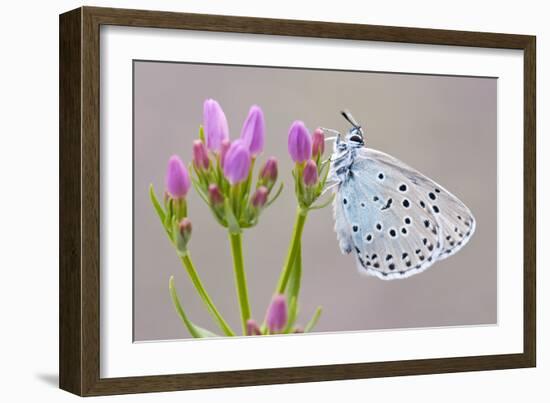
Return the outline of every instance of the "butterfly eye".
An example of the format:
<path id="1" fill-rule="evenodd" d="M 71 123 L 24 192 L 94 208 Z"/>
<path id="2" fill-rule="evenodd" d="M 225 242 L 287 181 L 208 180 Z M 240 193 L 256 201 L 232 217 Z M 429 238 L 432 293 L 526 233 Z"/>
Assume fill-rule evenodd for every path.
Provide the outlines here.
<path id="1" fill-rule="evenodd" d="M 353 142 L 362 143 L 363 141 L 361 137 L 357 135 L 352 135 L 354 136 L 351 136 L 349 140 Z"/>

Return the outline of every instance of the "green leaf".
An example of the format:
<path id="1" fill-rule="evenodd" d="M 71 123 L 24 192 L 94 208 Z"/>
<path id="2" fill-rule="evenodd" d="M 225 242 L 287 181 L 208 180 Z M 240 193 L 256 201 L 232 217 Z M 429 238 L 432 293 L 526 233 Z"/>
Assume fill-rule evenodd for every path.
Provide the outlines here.
<path id="1" fill-rule="evenodd" d="M 296 166 L 297 170 L 295 180 L 297 186 L 298 192 L 297 190 L 298 195 L 302 195 L 306 192 L 304 192 L 303 178 L 303 168 L 304 164 L 300 164 Z"/>
<path id="2" fill-rule="evenodd" d="M 161 222 L 164 226 L 165 218 L 166 214 L 165 213 L 157 198 L 156 193 L 154 189 L 153 184 L 150 184 L 149 191 L 150 198 L 154 208 Z"/>
<path id="3" fill-rule="evenodd" d="M 224 202 L 226 221 L 227 219 L 228 227 L 230 233 L 234 234 L 238 234 L 242 231 L 237 220 L 230 205 L 230 201 L 226 198 Z"/>
<path id="4" fill-rule="evenodd" d="M 288 294 L 290 303 L 289 306 L 289 318 L 286 331 L 290 331 L 296 320 L 298 304 L 297 303 L 301 284 L 302 268 L 301 245 L 301 240 L 296 242 L 298 242 L 296 255 L 290 275 L 288 285 Z"/>
<path id="5" fill-rule="evenodd" d="M 199 130 L 199 138 L 204 144 L 205 142 L 206 144 L 205 137 L 204 129 L 202 125 L 200 125 Z"/>
<path id="6" fill-rule="evenodd" d="M 289 307 L 289 313 L 286 327 L 283 331 L 283 333 L 288 333 L 292 331 L 295 321 L 296 323 L 297 311 L 297 299 L 293 296 L 290 300 Z"/>
<path id="7" fill-rule="evenodd" d="M 182 219 L 186 217 L 187 217 L 187 205 L 186 201 L 183 197 L 182 199 L 174 199 L 173 204 L 174 217 L 178 222 Z"/>
<path id="8" fill-rule="evenodd" d="M 173 304 L 176 310 L 182 321 L 188 330 L 192 337 L 197 338 L 216 337 L 220 336 L 208 330 L 198 326 L 191 322 L 185 312 L 181 304 L 177 295 L 177 291 L 175 287 L 174 280 L 173 276 L 171 276 L 169 282 L 169 289 Z"/>
<path id="9" fill-rule="evenodd" d="M 269 207 L 280 195 L 282 192 L 284 185 L 285 184 L 281 182 L 279 187 L 272 198 L 268 201 L 264 207 L 265 208 Z"/>
<path id="10" fill-rule="evenodd" d="M 328 166 L 329 166 L 330 162 L 331 162 L 330 159 L 331 158 L 327 159 L 321 162 L 321 168 L 320 168 L 321 170 Z"/>
<path id="11" fill-rule="evenodd" d="M 252 158 L 249 170 L 249 173 L 242 190 L 241 198 L 241 202 L 245 203 L 247 198 L 248 200 L 248 195 L 249 195 L 252 182 L 253 178 L 253 172 L 255 164 L 255 158 Z"/>
<path id="12" fill-rule="evenodd" d="M 176 250 L 177 254 L 181 257 L 185 256 L 187 253 L 187 242 L 180 233 L 179 228 L 179 223 L 176 218 L 177 217 L 172 217 L 171 232 L 173 235 L 172 243 Z"/>
<path id="13" fill-rule="evenodd" d="M 321 209 L 329 205 L 334 200 L 335 194 L 333 193 L 326 201 L 320 204 L 311 206 L 310 205 L 309 210 L 314 210 Z"/>
<path id="14" fill-rule="evenodd" d="M 225 228 L 227 227 L 227 225 L 223 217 L 223 209 L 222 211 L 220 207 L 211 207 L 210 210 L 211 211 L 213 216 L 220 225 L 221 226 Z"/>
<path id="15" fill-rule="evenodd" d="M 322 165 L 320 172 L 322 174 L 320 175 L 322 179 L 321 178 L 320 184 L 322 184 L 321 187 L 325 187 L 324 186 L 328 177 L 329 171 L 330 173 L 329 165 Z"/>
<path id="16" fill-rule="evenodd" d="M 320 316 L 322 312 L 322 307 L 318 307 L 315 312 L 313 316 L 304 329 L 304 333 L 306 333 L 310 332 L 317 323 Z"/>
<path id="17" fill-rule="evenodd" d="M 168 233 L 171 234 L 171 229 L 172 219 L 174 215 L 174 203 L 172 198 L 169 198 L 167 204 L 164 223 L 163 223 Z"/>
<path id="18" fill-rule="evenodd" d="M 208 197 L 205 193 L 201 184 L 198 180 L 192 177 L 191 180 L 194 187 L 197 192 L 203 201 L 208 205 L 210 205 L 210 202 Z"/>

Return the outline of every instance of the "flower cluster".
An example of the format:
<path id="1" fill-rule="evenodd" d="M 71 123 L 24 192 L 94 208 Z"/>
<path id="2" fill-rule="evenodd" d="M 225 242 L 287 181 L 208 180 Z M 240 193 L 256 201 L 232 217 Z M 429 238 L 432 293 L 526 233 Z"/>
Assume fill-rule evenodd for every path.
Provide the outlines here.
<path id="1" fill-rule="evenodd" d="M 203 125 L 200 130 L 199 138 L 193 142 L 193 161 L 192 166 L 195 176 L 193 183 L 199 194 L 209 206 L 214 216 L 221 225 L 230 229 L 231 233 L 238 233 L 243 228 L 248 228 L 256 225 L 262 210 L 272 203 L 280 193 L 282 186 L 272 195 L 272 191 L 277 179 L 277 160 L 271 156 L 261 167 L 255 184 L 253 187 L 253 170 L 257 157 L 264 151 L 265 123 L 262 109 L 255 105 L 251 107 L 242 127 L 240 138 L 231 141 L 226 117 L 221 107 L 217 101 L 209 99 L 204 102 L 203 115 Z"/>
<path id="2" fill-rule="evenodd" d="M 304 211 L 311 209 L 324 207 L 326 203 L 319 206 L 313 206 L 313 204 L 321 195 L 325 187 L 329 169 L 329 160 L 322 161 L 325 145 L 325 139 L 322 130 L 318 128 L 311 135 L 302 121 L 294 121 L 290 127 L 288 137 L 288 151 L 295 164 L 293 174 L 295 185 L 295 191 L 299 205 Z"/>
<path id="3" fill-rule="evenodd" d="M 192 225 L 188 215 L 186 198 L 191 186 L 191 181 L 189 173 L 185 165 L 179 157 L 175 155 L 169 158 L 165 181 L 164 205 L 162 207 L 151 184 L 150 189 L 150 197 L 152 204 L 167 235 L 176 250 L 196 289 L 207 309 L 226 336 L 235 336 L 234 332 L 222 316 L 207 293 L 195 267 L 189 255 L 188 247 L 192 231 Z M 193 337 L 212 337 L 214 334 L 197 326 L 188 319 L 181 305 L 175 289 L 173 277 L 169 281 L 170 294 L 177 311 Z"/>
<path id="4" fill-rule="evenodd" d="M 267 158 L 259 168 L 255 178 L 254 169 L 257 158 L 263 153 L 266 129 L 263 111 L 259 106 L 252 105 L 243 124 L 239 138 L 231 140 L 227 119 L 219 103 L 211 98 L 203 104 L 203 123 L 199 129 L 199 138 L 192 143 L 192 161 L 188 169 L 178 156 L 173 156 L 169 159 L 165 185 L 165 194 L 163 206 L 158 200 L 152 184 L 150 188 L 151 202 L 194 287 L 221 331 L 227 336 L 237 335 L 223 317 L 207 292 L 189 253 L 192 225 L 188 215 L 186 198 L 192 184 L 219 224 L 227 229 L 233 260 L 235 287 L 240 309 L 242 334 L 249 335 L 262 335 L 307 332 L 311 330 L 320 316 L 321 308 L 317 309 L 308 324 L 303 329 L 295 325 L 297 317 L 302 268 L 301 249 L 301 238 L 308 212 L 329 204 L 314 204 L 323 193 L 328 171 L 328 161 L 321 161 L 324 150 L 324 135 L 318 128 L 311 136 L 303 122 L 295 121 L 290 128 L 288 136 L 288 151 L 295 164 L 292 170 L 298 207 L 295 224 L 286 259 L 273 297 L 261 326 L 253 320 L 249 299 L 242 242 L 242 230 L 256 225 L 262 212 L 278 197 L 282 190 L 282 183 L 274 190 L 278 177 L 278 163 L 274 157 Z M 193 337 L 212 337 L 217 335 L 193 323 L 187 316 L 176 291 L 174 277 L 169 280 L 170 295 L 176 311 Z"/>

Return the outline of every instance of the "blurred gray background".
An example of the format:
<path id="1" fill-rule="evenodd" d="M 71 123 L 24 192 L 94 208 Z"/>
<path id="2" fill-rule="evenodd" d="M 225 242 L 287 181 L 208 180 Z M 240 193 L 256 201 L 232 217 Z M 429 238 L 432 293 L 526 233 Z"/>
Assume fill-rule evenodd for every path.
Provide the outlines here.
<path id="1" fill-rule="evenodd" d="M 340 254 L 333 228 L 331 207 L 310 213 L 303 236 L 303 279 L 298 323 L 305 324 L 319 304 L 324 309 L 315 331 L 342 331 L 460 325 L 493 324 L 497 322 L 497 190 L 496 183 L 497 161 L 497 78 L 482 78 L 208 65 L 135 61 L 134 73 L 134 341 L 186 338 L 190 337 L 174 310 L 168 292 L 168 278 L 174 274 L 182 303 L 194 322 L 213 331 L 218 331 L 202 304 L 161 227 L 148 198 L 148 187 L 151 182 L 162 195 L 167 161 L 171 154 L 179 154 L 187 164 L 191 159 L 191 146 L 202 120 L 202 103 L 207 97 L 220 101 L 228 119 L 232 138 L 238 137 L 250 105 L 259 104 L 265 113 L 267 131 L 265 150 L 259 162 L 274 154 L 280 161 L 280 177 L 287 185 L 280 198 L 262 215 L 259 225 L 243 234 L 252 316 L 260 322 L 274 290 L 290 239 L 296 206 L 291 175 L 292 163 L 286 151 L 288 128 L 293 120 L 303 120 L 310 129 L 321 126 L 345 131 L 348 127 L 338 111 L 348 108 L 366 130 L 367 146 L 393 155 L 436 181 L 459 197 L 473 212 L 477 220 L 477 230 L 469 244 L 458 253 L 420 274 L 404 280 L 386 281 L 358 274 L 353 257 Z M 190 245 L 191 254 L 208 291 L 221 312 L 236 330 L 240 329 L 238 304 L 234 285 L 231 256 L 226 233 L 212 218 L 209 209 L 192 190 L 188 198 L 194 233 Z"/>

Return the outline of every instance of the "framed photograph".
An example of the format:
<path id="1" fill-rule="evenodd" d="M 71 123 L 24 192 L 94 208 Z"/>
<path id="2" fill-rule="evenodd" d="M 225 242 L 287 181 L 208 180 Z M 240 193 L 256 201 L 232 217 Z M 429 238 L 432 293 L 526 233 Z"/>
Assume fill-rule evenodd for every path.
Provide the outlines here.
<path id="1" fill-rule="evenodd" d="M 60 388 L 84 396 L 533 367 L 536 361 L 535 289 L 536 249 L 535 36 L 84 7 L 60 15 Z"/>

